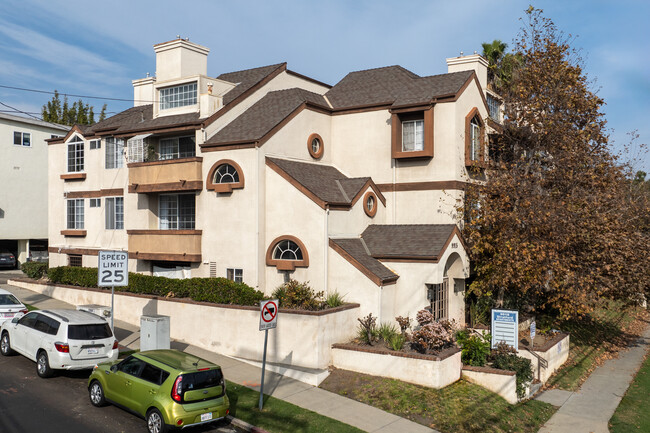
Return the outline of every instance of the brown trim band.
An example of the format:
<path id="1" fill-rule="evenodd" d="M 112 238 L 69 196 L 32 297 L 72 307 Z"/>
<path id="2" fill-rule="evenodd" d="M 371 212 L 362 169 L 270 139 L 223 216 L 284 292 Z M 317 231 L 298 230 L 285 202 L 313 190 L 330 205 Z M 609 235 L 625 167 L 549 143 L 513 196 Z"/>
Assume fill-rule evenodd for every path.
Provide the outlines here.
<path id="1" fill-rule="evenodd" d="M 316 84 L 329 88 L 332 88 L 332 86 L 328 84 L 322 82 L 296 72 L 288 69 L 286 69 L 286 73 L 290 75 L 293 75 L 297 77 Z"/>
<path id="2" fill-rule="evenodd" d="M 130 184 L 128 187 L 128 193 L 151 193 L 166 192 L 189 191 L 199 191 L 203 189 L 203 181 L 200 180 L 196 181 L 186 181 L 182 180 L 177 182 L 154 184 Z"/>
<path id="3" fill-rule="evenodd" d="M 419 182 L 414 182 L 379 184 L 377 186 L 381 192 L 420 191 L 445 190 L 465 190 L 467 182 L 459 181 L 441 181 Z"/>
<path id="4" fill-rule="evenodd" d="M 70 248 L 48 247 L 48 252 L 52 253 L 63 254 L 76 254 L 93 256 L 97 256 L 99 251 L 94 249 Z"/>
<path id="5" fill-rule="evenodd" d="M 329 238 L 329 246 L 340 255 L 365 276 L 369 279 L 375 284 L 380 287 L 383 286 L 396 284 L 396 280 L 400 277 L 396 275 L 394 278 L 386 279 L 382 279 L 376 275 L 368 269 L 335 242 L 335 241 Z"/>
<path id="6" fill-rule="evenodd" d="M 129 163 L 127 165 L 128 168 L 140 167 L 151 166 L 163 165 L 184 163 L 191 162 L 202 162 L 204 157 L 194 156 L 195 157 L 190 157 L 174 159 L 154 161 L 139 162 Z"/>
<path id="7" fill-rule="evenodd" d="M 171 230 L 149 229 L 131 229 L 127 231 L 127 235 L 201 235 L 203 230 Z"/>
<path id="8" fill-rule="evenodd" d="M 86 230 L 61 230 L 60 234 L 66 237 L 84 237 L 88 234 Z"/>
<path id="9" fill-rule="evenodd" d="M 60 178 L 64 180 L 73 181 L 85 180 L 86 178 L 86 174 L 85 172 L 81 172 L 79 173 L 74 173 L 62 174 L 61 173 Z"/>
<path id="10" fill-rule="evenodd" d="M 181 254 L 153 253 L 129 252 L 128 256 L 132 259 L 146 260 L 155 261 L 157 260 L 162 261 L 177 261 L 190 262 L 197 263 L 202 261 L 202 254 L 189 254 L 185 253 Z"/>
<path id="11" fill-rule="evenodd" d="M 93 198 L 102 197 L 123 196 L 124 192 L 123 188 L 119 188 L 115 189 L 102 189 L 98 191 L 72 191 L 63 193 L 67 199 L 80 198 Z"/>
<path id="12" fill-rule="evenodd" d="M 202 152 L 226 151 L 230 150 L 234 150 L 256 148 L 257 142 L 246 141 L 239 144 L 219 145 L 211 144 L 213 145 L 207 144 L 209 145 L 203 144 L 199 145 Z"/>

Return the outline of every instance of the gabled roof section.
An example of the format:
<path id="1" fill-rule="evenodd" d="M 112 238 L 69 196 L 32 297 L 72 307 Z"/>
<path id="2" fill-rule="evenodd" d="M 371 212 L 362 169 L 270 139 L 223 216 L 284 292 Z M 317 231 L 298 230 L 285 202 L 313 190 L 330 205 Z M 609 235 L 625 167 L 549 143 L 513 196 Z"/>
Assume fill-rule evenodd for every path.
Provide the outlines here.
<path id="1" fill-rule="evenodd" d="M 361 235 L 373 257 L 386 260 L 395 259 L 436 260 L 440 258 L 454 234 L 458 234 L 458 237 L 462 239 L 460 232 L 455 224 L 438 225 L 433 223 L 424 225 L 369 225 Z"/>
<path id="2" fill-rule="evenodd" d="M 151 131 L 188 126 L 199 126 L 201 122 L 199 112 L 165 116 L 160 116 L 154 119 L 153 116 L 153 105 L 149 104 L 130 108 L 124 111 L 102 121 L 94 124 L 86 129 L 85 135 L 100 135 L 107 134 L 116 135 L 134 133 L 144 131 Z"/>
<path id="3" fill-rule="evenodd" d="M 388 105 L 394 107 L 430 104 L 438 98 L 454 97 L 464 86 L 473 75 L 475 71 L 464 71 L 424 77 L 420 77 L 400 66 L 391 66 L 381 68 L 351 72 L 325 94 L 335 110 L 381 105 Z"/>
<path id="4" fill-rule="evenodd" d="M 5 120 L 18 122 L 36 126 L 39 126 L 58 130 L 62 132 L 66 132 L 70 130 L 70 126 L 54 123 L 48 122 L 38 119 L 31 118 L 9 114 L 4 113 L 0 113 L 0 118 Z"/>
<path id="5" fill-rule="evenodd" d="M 385 199 L 370 177 L 354 178 L 349 178 L 332 166 L 294 161 L 277 158 L 266 157 L 267 165 L 279 174 L 316 203 L 323 208 L 340 208 L 347 209 L 354 205 L 361 195 L 368 187 L 372 188 L 379 199 L 385 204 Z"/>
<path id="6" fill-rule="evenodd" d="M 330 247 L 336 251 L 358 269 L 378 286 L 383 286 L 395 283 L 399 276 L 385 266 L 378 260 L 374 258 L 370 255 L 361 239 L 330 239 L 329 243 Z"/>
<path id="7" fill-rule="evenodd" d="M 221 74 L 216 78 L 226 81 L 237 84 L 235 88 L 234 88 L 224 95 L 223 100 L 225 106 L 247 91 L 263 81 L 268 77 L 274 73 L 278 73 L 286 70 L 287 62 L 277 64 L 255 68 Z"/>
<path id="8" fill-rule="evenodd" d="M 299 109 L 309 105 L 329 110 L 326 102 L 322 95 L 297 88 L 282 90 L 270 92 L 209 139 L 202 147 L 208 147 L 221 146 L 240 143 L 251 143 L 260 142 L 267 138 L 274 128 L 280 125 Z"/>

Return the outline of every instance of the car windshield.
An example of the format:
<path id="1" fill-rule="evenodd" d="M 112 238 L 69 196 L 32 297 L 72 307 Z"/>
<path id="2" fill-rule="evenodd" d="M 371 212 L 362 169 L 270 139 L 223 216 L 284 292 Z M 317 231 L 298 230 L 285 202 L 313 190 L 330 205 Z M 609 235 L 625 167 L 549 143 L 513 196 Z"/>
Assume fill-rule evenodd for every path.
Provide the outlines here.
<path id="1" fill-rule="evenodd" d="M 109 325 L 106 323 L 104 324 L 69 325 L 68 330 L 68 339 L 75 340 L 92 340 L 109 338 L 113 335 Z"/>
<path id="2" fill-rule="evenodd" d="M 183 374 L 182 387 L 182 391 L 198 390 L 217 386 L 221 385 L 222 378 L 223 378 L 221 370 L 217 368 L 209 370 L 196 372 L 197 373 L 189 373 Z"/>
<path id="3" fill-rule="evenodd" d="M 0 305 L 19 305 L 21 304 L 13 295 L 9 294 L 0 294 Z"/>

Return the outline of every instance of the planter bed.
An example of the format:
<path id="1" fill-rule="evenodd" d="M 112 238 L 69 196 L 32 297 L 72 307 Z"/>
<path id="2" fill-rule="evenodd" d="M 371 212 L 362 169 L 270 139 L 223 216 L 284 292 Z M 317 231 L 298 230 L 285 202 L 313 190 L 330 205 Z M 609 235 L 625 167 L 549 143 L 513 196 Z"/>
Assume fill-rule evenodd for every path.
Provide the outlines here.
<path id="1" fill-rule="evenodd" d="M 371 375 L 386 377 L 437 389 L 442 388 L 458 380 L 461 372 L 461 353 L 459 348 L 455 347 L 445 349 L 436 355 L 422 354 L 410 352 L 393 351 L 381 346 L 365 346 L 353 344 L 335 344 L 332 349 L 333 367 Z"/>
<path id="2" fill-rule="evenodd" d="M 516 393 L 516 373 L 513 371 L 503 370 L 487 367 L 463 366 L 462 371 L 462 377 L 468 381 L 483 387 L 501 396 L 510 404 L 516 404 L 519 400 Z"/>
<path id="3" fill-rule="evenodd" d="M 160 297 L 149 295 L 115 292 L 115 319 L 140 327 L 140 316 L 156 314 L 170 316 L 170 337 L 223 355 L 256 361 L 261 361 L 264 343 L 264 332 L 259 331 L 260 307 L 215 304 L 184 299 Z M 341 341 L 349 341 L 357 331 L 352 325 L 359 316 L 359 304 L 347 304 L 342 306 L 322 311 L 310 311 L 279 309 L 277 328 L 269 332 L 267 362 L 309 369 L 326 369 L 332 364 L 332 344 Z M 15 279 L 8 282 L 13 285 L 25 288 L 74 305 L 98 304 L 111 306 L 111 290 L 50 284 L 29 279 Z"/>

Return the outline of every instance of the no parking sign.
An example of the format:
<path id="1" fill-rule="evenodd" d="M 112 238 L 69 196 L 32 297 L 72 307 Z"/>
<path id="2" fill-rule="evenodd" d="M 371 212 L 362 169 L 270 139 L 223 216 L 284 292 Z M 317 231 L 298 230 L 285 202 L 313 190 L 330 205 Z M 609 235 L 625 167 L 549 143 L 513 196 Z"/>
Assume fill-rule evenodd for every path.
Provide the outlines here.
<path id="1" fill-rule="evenodd" d="M 272 300 L 260 301 L 260 319 L 259 330 L 261 331 L 276 328 L 277 324 L 278 304 L 278 299 Z"/>

